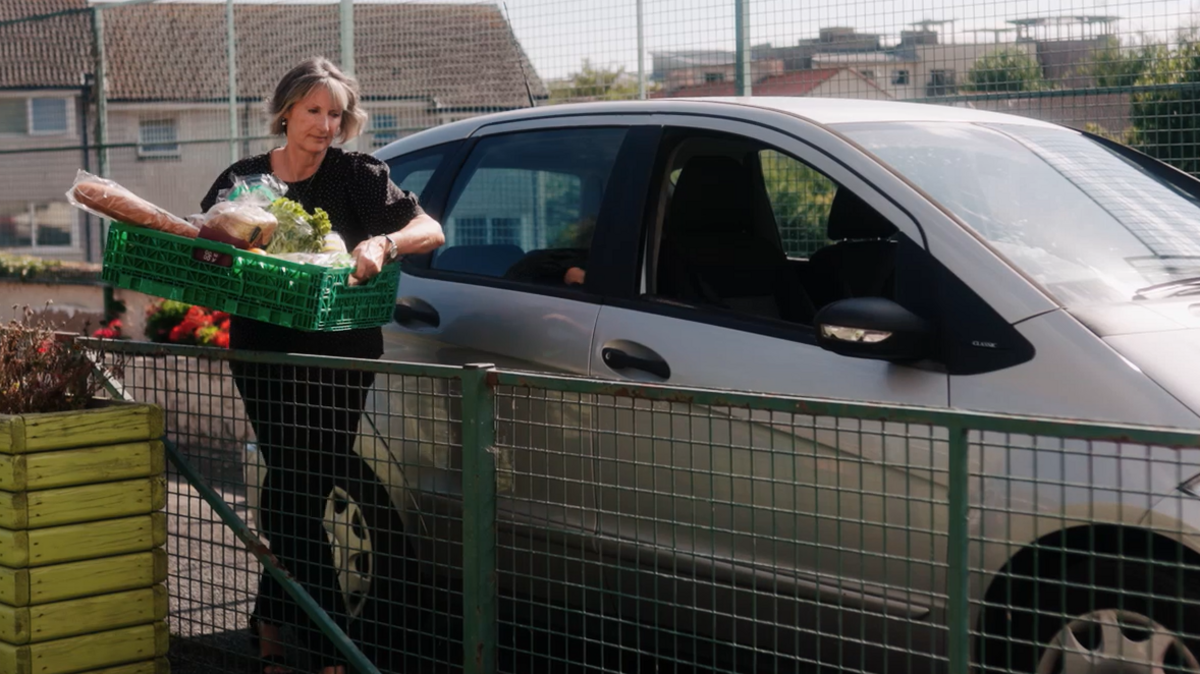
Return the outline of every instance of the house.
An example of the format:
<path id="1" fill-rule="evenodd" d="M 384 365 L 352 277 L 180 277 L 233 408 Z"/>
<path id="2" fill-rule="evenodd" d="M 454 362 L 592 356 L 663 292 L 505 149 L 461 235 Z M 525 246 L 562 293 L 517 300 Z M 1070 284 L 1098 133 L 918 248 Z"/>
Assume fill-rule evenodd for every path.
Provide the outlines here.
<path id="1" fill-rule="evenodd" d="M 54 253 L 77 259 L 81 257 L 82 241 L 79 213 L 66 202 L 65 194 L 77 169 L 88 164 L 84 139 L 90 131 L 84 125 L 92 49 L 91 23 L 84 0 L 12 0 L 0 3 L 0 157 L 0 248 Z M 35 21 L 17 21 L 33 15 L 46 17 Z M 43 150 L 52 147 L 70 148 L 53 152 Z"/>
<path id="2" fill-rule="evenodd" d="M 816 69 L 852 69 L 864 78 L 874 83 L 888 94 L 889 98 L 903 100 L 917 97 L 922 91 L 914 74 L 919 70 L 917 62 L 903 54 L 884 51 L 869 51 L 867 52 L 845 52 L 816 54 L 811 57 L 812 67 Z M 846 95 L 851 97 L 856 88 L 847 89 Z"/>
<path id="3" fill-rule="evenodd" d="M 231 145 L 227 75 L 225 5 L 209 3 L 153 3 L 104 10 L 108 111 L 109 175 L 123 186 L 182 217 L 195 213 L 205 192 L 233 157 L 263 152 L 280 142 L 268 137 L 265 104 L 281 74 L 307 56 L 320 55 L 340 61 L 340 8 L 335 4 L 236 4 L 238 130 L 245 140 Z M 82 149 L 95 141 L 95 108 L 89 83 L 93 72 L 91 17 L 86 0 L 8 0 L 0 5 L 0 19 L 73 11 L 64 17 L 0 27 L 0 100 L 26 100 L 25 134 L 2 132 L 15 127 L 16 103 L 0 104 L 0 152 L 70 146 L 70 151 L 11 154 L 0 175 L 0 204 L 16 204 L 8 231 L 0 210 L 0 248 L 17 249 L 66 259 L 97 258 L 100 245 L 90 218 L 67 205 L 64 194 L 80 166 L 96 172 L 96 153 Z M 367 152 L 410 132 L 487 112 L 519 108 L 548 95 L 498 6 L 479 4 L 400 3 L 355 5 L 355 72 L 369 118 L 367 133 L 351 146 Z M 67 115 L 69 128 L 52 136 L 45 126 Z M 38 99 L 52 97 L 65 99 L 65 112 L 47 113 L 52 105 Z M 66 24 L 74 31 L 69 38 L 62 33 Z"/>

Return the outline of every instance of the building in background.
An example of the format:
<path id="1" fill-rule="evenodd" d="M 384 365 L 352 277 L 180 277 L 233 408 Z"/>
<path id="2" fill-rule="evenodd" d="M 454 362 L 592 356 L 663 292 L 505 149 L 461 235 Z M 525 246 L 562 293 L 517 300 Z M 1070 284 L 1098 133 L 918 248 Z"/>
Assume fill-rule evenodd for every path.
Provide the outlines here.
<path id="1" fill-rule="evenodd" d="M 991 30 L 992 40 L 951 42 L 944 39 L 945 27 L 953 21 L 920 21 L 901 31 L 897 42 L 888 45 L 881 34 L 857 32 L 854 27 L 821 27 L 817 38 L 802 39 L 790 46 L 756 45 L 750 49 L 752 94 L 761 95 L 760 85 L 776 82 L 778 77 L 801 71 L 851 70 L 882 89 L 890 99 L 915 100 L 965 93 L 970 71 L 986 57 L 1001 52 L 1024 54 L 1037 64 L 1045 81 L 1057 87 L 1085 87 L 1094 84 L 1086 68 L 1095 61 L 1097 54 L 1116 45 L 1113 29 L 1117 17 L 1084 15 L 1014 19 L 1004 28 Z M 664 96 L 681 96 L 705 84 L 720 90 L 720 83 L 732 82 L 736 53 L 728 50 L 654 52 L 651 79 L 661 85 Z M 855 97 L 862 86 L 846 79 L 847 89 L 825 86 L 800 95 L 829 95 Z"/>

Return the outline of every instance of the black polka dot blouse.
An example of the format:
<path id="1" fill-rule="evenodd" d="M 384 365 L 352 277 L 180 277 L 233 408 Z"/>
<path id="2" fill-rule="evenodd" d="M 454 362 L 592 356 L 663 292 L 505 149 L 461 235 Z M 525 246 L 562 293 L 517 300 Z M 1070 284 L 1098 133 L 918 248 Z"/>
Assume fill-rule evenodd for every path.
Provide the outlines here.
<path id="1" fill-rule="evenodd" d="M 329 216 L 333 231 L 341 236 L 350 252 L 365 239 L 399 230 L 423 212 L 415 194 L 401 189 L 391 181 L 388 166 L 371 155 L 330 147 L 317 171 L 308 179 L 289 183 L 286 197 L 298 202 L 310 213 L 321 207 Z M 375 358 L 382 354 L 382 335 L 379 328 L 327 333 L 298 331 L 235 316 L 230 319 L 230 348 L 310 353 L 326 355 Z M 232 187 L 233 178 L 272 173 L 269 154 L 261 154 L 236 161 L 218 177 L 200 204 L 202 211 L 206 212 L 217 202 L 219 191 Z"/>

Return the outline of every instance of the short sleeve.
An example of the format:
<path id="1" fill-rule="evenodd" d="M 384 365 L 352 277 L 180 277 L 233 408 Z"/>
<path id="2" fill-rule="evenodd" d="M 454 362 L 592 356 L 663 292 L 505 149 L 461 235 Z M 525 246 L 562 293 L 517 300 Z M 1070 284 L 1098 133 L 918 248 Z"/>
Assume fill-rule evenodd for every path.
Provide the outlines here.
<path id="1" fill-rule="evenodd" d="M 417 195 L 412 192 L 403 190 L 391 181 L 389 166 L 371 155 L 359 154 L 356 158 L 358 164 L 351 197 L 358 219 L 368 236 L 383 235 L 401 229 L 417 216 L 424 213 L 419 204 Z"/>

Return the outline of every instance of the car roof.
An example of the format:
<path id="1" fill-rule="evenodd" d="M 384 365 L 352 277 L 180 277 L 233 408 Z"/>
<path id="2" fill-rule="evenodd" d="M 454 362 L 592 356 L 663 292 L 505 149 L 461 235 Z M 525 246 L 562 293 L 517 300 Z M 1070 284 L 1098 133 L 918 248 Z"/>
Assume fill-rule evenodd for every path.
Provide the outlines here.
<path id="1" fill-rule="evenodd" d="M 575 103 L 535 107 L 477 116 L 422 131 L 394 142 L 374 153 L 383 160 L 422 148 L 468 137 L 484 126 L 498 123 L 558 117 L 603 114 L 646 114 L 679 112 L 696 114 L 735 115 L 738 107 L 772 111 L 803 118 L 821 125 L 833 125 L 846 123 L 943 122 L 1009 124 L 1046 127 L 1059 127 L 1054 124 L 1020 116 L 975 109 L 964 104 L 952 105 L 856 99 L 800 97 L 706 97 Z"/>

